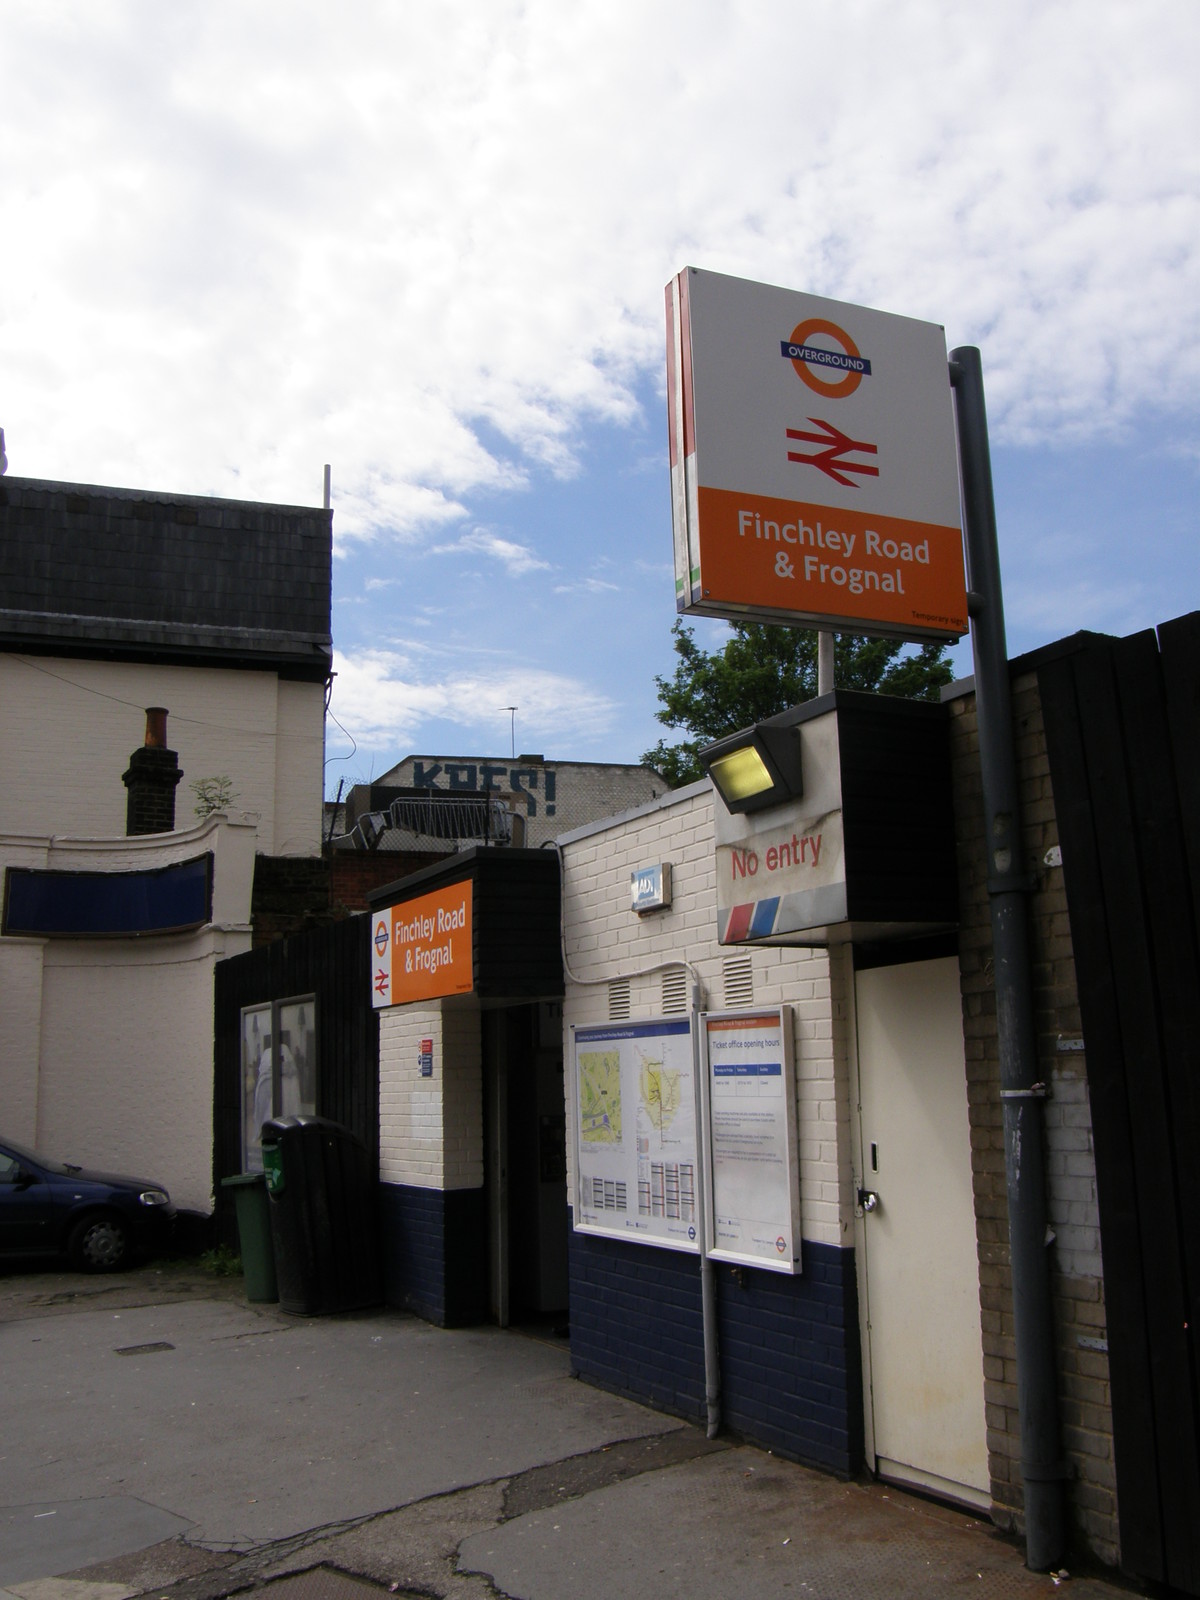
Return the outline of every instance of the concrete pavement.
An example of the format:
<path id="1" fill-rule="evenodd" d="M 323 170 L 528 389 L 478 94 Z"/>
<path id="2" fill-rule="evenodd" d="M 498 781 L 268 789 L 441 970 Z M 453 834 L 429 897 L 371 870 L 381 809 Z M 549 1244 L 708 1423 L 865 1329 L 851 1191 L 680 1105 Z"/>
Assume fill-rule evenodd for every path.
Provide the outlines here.
<path id="1" fill-rule="evenodd" d="M 0 1348 L 4 1377 L 0 1457 L 0 1600 L 121 1600 L 148 1593 L 174 1600 L 207 1600 L 270 1583 L 272 1600 L 364 1600 L 375 1584 L 396 1595 L 581 1600 L 630 1596 L 804 1596 L 811 1600 L 951 1594 L 1042 1596 L 1068 1589 L 1080 1600 L 1108 1600 L 1126 1591 L 1098 1578 L 1054 1579 L 1025 1572 L 1018 1550 L 980 1521 L 873 1483 L 846 1484 L 730 1441 L 708 1442 L 700 1431 L 571 1379 L 566 1343 L 487 1328 L 447 1332 L 390 1311 L 308 1320 L 244 1302 L 240 1283 L 208 1279 L 194 1269 L 148 1269 L 106 1280 L 47 1273 L 0 1276 Z"/>

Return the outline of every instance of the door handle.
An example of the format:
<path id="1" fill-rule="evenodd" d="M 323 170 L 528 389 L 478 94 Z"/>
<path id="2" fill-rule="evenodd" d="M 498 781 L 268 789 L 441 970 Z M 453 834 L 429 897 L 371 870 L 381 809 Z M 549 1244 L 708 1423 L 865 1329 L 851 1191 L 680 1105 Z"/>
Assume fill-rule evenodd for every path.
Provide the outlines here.
<path id="1" fill-rule="evenodd" d="M 865 1189 L 858 1189 L 858 1204 L 865 1213 L 874 1212 L 879 1206 L 879 1197 L 876 1191 Z"/>

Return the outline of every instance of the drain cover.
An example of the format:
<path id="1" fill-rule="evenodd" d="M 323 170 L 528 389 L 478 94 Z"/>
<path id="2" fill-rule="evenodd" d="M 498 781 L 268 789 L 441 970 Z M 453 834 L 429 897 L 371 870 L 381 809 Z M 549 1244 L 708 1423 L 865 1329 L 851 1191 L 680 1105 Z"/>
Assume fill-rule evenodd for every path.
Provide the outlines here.
<path id="1" fill-rule="evenodd" d="M 272 1581 L 254 1592 L 276 1600 L 375 1600 L 379 1595 L 391 1593 L 380 1586 L 325 1566 L 318 1566 L 304 1572 Z"/>

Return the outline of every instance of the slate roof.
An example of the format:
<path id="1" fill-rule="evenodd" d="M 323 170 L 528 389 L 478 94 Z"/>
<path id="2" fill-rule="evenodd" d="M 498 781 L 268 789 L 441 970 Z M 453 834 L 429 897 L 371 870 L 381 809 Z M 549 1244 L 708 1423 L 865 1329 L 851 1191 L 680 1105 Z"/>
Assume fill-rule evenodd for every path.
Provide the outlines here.
<path id="1" fill-rule="evenodd" d="M 272 669 L 288 677 L 324 681 L 332 667 L 331 614 L 332 511 L 326 510 L 7 477 L 0 478 L 0 650 Z"/>

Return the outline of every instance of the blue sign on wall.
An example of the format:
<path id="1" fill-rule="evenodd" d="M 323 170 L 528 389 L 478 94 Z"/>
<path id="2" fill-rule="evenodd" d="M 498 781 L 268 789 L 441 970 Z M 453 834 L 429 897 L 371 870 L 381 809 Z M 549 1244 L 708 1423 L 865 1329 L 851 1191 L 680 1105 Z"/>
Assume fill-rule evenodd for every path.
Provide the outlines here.
<path id="1" fill-rule="evenodd" d="M 57 937 L 123 937 L 189 931 L 211 920 L 213 856 L 208 853 L 190 860 L 150 870 L 119 872 L 72 872 L 8 867 L 5 876 L 3 934 L 12 936 Z"/>

